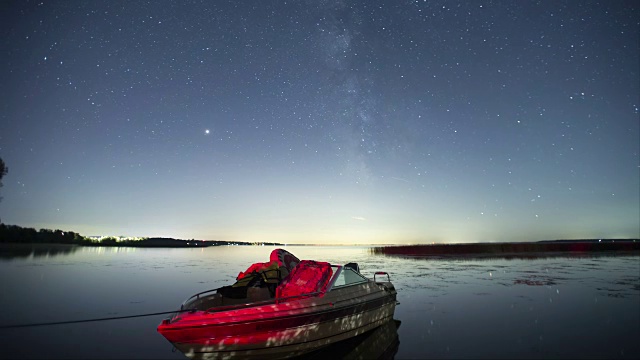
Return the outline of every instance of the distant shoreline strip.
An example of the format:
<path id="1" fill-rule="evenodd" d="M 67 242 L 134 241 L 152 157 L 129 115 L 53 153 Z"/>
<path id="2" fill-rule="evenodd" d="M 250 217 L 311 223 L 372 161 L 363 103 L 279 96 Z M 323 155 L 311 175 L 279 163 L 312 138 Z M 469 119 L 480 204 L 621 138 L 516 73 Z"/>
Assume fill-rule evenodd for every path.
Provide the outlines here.
<path id="1" fill-rule="evenodd" d="M 372 248 L 373 254 L 415 256 L 439 256 L 462 255 L 485 255 L 489 256 L 511 254 L 542 253 L 559 253 L 580 254 L 610 252 L 627 252 L 640 254 L 640 239 L 608 239 L 606 240 L 568 240 L 521 243 L 488 243 L 454 244 L 413 245 L 376 247 Z"/>

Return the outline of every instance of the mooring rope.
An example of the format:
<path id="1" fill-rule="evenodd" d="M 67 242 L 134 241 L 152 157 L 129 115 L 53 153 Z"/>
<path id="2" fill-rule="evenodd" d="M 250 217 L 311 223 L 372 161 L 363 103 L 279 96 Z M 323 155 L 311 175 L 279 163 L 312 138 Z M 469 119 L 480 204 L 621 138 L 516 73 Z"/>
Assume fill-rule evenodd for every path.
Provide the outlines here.
<path id="1" fill-rule="evenodd" d="M 5 325 L 0 325 L 0 329 L 22 328 L 27 327 L 34 327 L 43 326 L 58 325 L 71 324 L 103 321 L 123 319 L 163 315 L 184 312 L 191 311 L 191 309 L 187 309 L 185 310 L 177 310 L 162 312 L 143 314 L 123 316 L 90 319 L 65 321 L 51 322 L 35 323 L 27 324 Z"/>

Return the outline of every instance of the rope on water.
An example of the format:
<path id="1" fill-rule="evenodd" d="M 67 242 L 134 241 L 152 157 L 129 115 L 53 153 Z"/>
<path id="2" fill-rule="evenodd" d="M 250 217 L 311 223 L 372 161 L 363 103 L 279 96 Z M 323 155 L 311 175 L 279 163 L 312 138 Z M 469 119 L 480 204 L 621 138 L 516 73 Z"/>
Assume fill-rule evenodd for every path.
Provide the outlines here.
<path id="1" fill-rule="evenodd" d="M 192 311 L 189 309 L 185 310 L 177 310 L 162 312 L 143 314 L 124 316 L 110 317 L 79 320 L 63 321 L 53 322 L 35 323 L 27 324 L 5 325 L 0 325 L 0 329 L 8 329 L 30 327 L 46 326 L 57 325 L 72 324 L 103 321 L 125 319 L 143 317 L 162 315 Z"/>

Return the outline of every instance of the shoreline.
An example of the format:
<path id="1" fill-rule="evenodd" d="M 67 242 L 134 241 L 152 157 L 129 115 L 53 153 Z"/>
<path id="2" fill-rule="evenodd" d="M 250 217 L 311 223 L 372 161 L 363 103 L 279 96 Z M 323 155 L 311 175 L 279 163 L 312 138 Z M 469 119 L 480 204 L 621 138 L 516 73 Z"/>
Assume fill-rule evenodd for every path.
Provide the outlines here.
<path id="1" fill-rule="evenodd" d="M 573 258 L 611 256 L 640 256 L 640 240 L 634 239 L 616 240 L 569 240 L 515 243 L 479 243 L 457 244 L 405 245 L 366 245 L 368 253 L 375 255 L 419 259 L 457 260 L 472 259 L 534 259 L 568 257 Z M 43 257 L 69 254 L 79 251 L 82 247 L 94 248 L 99 247 L 116 249 L 123 248 L 154 248 L 158 249 L 177 248 L 200 248 L 204 246 L 133 246 L 129 244 L 112 244 L 108 245 L 94 244 L 29 243 L 14 243 L 0 242 L 0 260 L 4 260 L 16 258 Z M 261 246 L 248 243 L 242 244 L 220 244 L 206 247 L 229 246 Z M 313 246 L 323 246 L 317 244 Z"/>
<path id="2" fill-rule="evenodd" d="M 67 248 L 76 246 L 97 247 L 147 247 L 170 248 L 233 246 L 350 246 L 367 247 L 386 254 L 423 255 L 434 255 L 491 253 L 561 252 L 624 251 L 633 251 L 640 250 L 640 239 L 592 239 L 570 240 L 547 240 L 527 242 L 493 242 L 471 243 L 427 244 L 396 245 L 392 244 L 287 244 L 270 242 L 258 243 L 235 241 L 205 240 L 187 240 L 168 238 L 149 238 L 144 240 L 100 243 L 96 242 L 67 243 L 53 242 L 0 242 L 0 249 L 7 248 L 53 247 Z"/>
<path id="3" fill-rule="evenodd" d="M 587 239 L 583 240 L 564 240 L 529 242 L 489 243 L 445 244 L 417 245 L 373 247 L 372 252 L 381 255 L 423 257 L 427 256 L 436 257 L 451 257 L 480 256 L 489 257 L 493 256 L 506 257 L 517 257 L 528 254 L 559 254 L 560 256 L 568 254 L 576 255 L 585 254 L 592 254 L 612 252 L 622 252 L 640 255 L 640 240 L 636 239 Z"/>

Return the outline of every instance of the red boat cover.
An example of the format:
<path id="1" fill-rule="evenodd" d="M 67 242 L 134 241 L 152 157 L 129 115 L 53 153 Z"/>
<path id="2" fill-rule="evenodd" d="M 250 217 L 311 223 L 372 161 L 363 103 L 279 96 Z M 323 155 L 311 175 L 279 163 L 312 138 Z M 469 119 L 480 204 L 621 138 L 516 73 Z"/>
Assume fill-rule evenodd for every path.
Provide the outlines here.
<path id="1" fill-rule="evenodd" d="M 325 291 L 331 278 L 332 272 L 330 264 L 326 262 L 318 262 L 310 260 L 301 260 L 297 266 L 293 268 L 288 277 L 284 279 L 276 289 L 276 298 L 281 298 L 300 295 L 309 293 Z"/>

